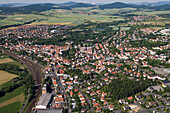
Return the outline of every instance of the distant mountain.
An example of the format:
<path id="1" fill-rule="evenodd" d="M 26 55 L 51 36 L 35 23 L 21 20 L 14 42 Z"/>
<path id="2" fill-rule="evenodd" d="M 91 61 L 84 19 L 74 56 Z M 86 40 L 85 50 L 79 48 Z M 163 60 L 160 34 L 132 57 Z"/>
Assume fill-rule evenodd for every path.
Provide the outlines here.
<path id="1" fill-rule="evenodd" d="M 96 5 L 93 5 L 85 3 L 76 3 L 78 4 L 67 6 L 60 6 L 56 8 L 59 9 L 66 9 L 71 10 L 72 8 L 85 7 L 92 7 Z"/>
<path id="2" fill-rule="evenodd" d="M 0 4 L 0 7 L 18 7 L 30 5 L 30 3 L 11 3 L 7 4 Z"/>
<path id="3" fill-rule="evenodd" d="M 167 4 L 165 5 L 154 6 L 148 5 L 143 5 L 129 4 L 124 3 L 120 2 L 116 2 L 114 3 L 102 5 L 99 6 L 100 9 L 105 9 L 120 8 L 141 8 L 148 9 L 146 8 L 150 9 L 163 10 L 170 10 L 170 5 Z"/>
<path id="4" fill-rule="evenodd" d="M 137 5 L 123 3 L 121 2 L 116 2 L 114 3 L 102 5 L 99 6 L 100 9 L 106 9 L 119 8 L 131 7 L 135 8 L 136 6 Z"/>
<path id="5" fill-rule="evenodd" d="M 78 2 L 71 1 L 69 2 L 58 4 L 61 5 L 76 5 L 77 3 Z"/>
<path id="6" fill-rule="evenodd" d="M 44 4 L 33 4 L 25 6 L 19 7 L 0 7 L 1 12 L 14 13 L 12 12 L 23 13 L 32 13 L 30 12 L 35 11 L 39 12 L 48 10 L 52 9 L 56 9 L 57 8 L 53 6 L 56 6 L 56 4 L 48 3 Z"/>
<path id="7" fill-rule="evenodd" d="M 158 2 L 154 2 L 154 3 L 149 2 L 145 2 L 137 3 L 137 5 L 149 5 L 158 6 L 163 5 L 170 4 L 170 1 L 162 1 Z"/>

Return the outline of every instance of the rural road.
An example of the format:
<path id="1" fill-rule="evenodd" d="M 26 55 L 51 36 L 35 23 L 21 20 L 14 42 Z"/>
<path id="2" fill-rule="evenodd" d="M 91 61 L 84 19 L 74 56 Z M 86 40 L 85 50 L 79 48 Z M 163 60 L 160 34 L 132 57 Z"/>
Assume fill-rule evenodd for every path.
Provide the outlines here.
<path id="1" fill-rule="evenodd" d="M 22 113 L 28 103 L 29 97 L 30 97 L 29 88 L 28 90 L 28 94 L 26 102 L 24 104 L 20 110 L 20 112 L 18 113 Z"/>

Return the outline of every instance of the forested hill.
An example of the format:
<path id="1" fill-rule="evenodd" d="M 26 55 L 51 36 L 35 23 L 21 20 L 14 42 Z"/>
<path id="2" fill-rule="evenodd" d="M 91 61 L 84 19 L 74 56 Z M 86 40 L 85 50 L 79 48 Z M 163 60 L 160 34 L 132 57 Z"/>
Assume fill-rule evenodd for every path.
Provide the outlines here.
<path id="1" fill-rule="evenodd" d="M 99 6 L 100 9 L 106 9 L 121 8 L 140 8 L 149 9 L 164 10 L 170 10 L 170 5 L 168 4 L 157 6 L 143 5 L 128 4 L 120 2 L 116 2 L 114 3 L 102 5 Z"/>
<path id="2" fill-rule="evenodd" d="M 64 9 L 71 10 L 72 8 L 85 7 L 94 7 L 95 5 L 88 4 L 84 3 L 70 3 L 70 5 L 58 4 L 46 3 L 44 4 L 33 4 L 25 6 L 15 7 L 10 7 L 10 6 L 8 7 L 4 6 L 6 7 L 1 6 L 0 8 L 1 12 L 0 12 L 1 14 L 6 13 L 29 13 L 40 12 L 52 9 Z M 98 8 L 103 9 L 121 8 L 140 8 L 138 9 L 142 8 L 147 9 L 164 10 L 170 10 L 170 6 L 169 4 L 157 6 L 142 5 L 128 4 L 120 2 L 116 2 L 114 3 L 102 5 L 99 5 Z"/>
<path id="3" fill-rule="evenodd" d="M 49 3 L 45 3 L 47 4 L 34 4 L 26 6 L 18 7 L 0 7 L 1 13 L 31 13 L 37 11 L 35 12 L 40 12 L 52 9 L 66 9 L 71 10 L 72 8 L 83 7 L 91 7 L 95 5 L 92 5 L 83 3 L 79 3 L 72 5 L 66 5 L 68 6 L 64 5 L 60 5 Z"/>

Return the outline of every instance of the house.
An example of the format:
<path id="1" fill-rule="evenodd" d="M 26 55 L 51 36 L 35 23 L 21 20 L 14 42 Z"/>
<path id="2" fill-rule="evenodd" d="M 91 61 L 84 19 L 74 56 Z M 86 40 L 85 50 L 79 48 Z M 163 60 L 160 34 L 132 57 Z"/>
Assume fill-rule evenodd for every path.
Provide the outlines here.
<path id="1" fill-rule="evenodd" d="M 136 95 L 135 97 L 138 101 L 142 98 L 141 95 Z"/>
<path id="2" fill-rule="evenodd" d="M 99 99 L 103 102 L 106 100 L 104 99 L 106 98 L 102 97 Z"/>
<path id="3" fill-rule="evenodd" d="M 159 99 L 163 97 L 159 94 L 155 94 L 154 97 Z"/>
<path id="4" fill-rule="evenodd" d="M 106 97 L 107 95 L 108 94 L 103 92 L 102 95 L 102 97 Z"/>
<path id="5" fill-rule="evenodd" d="M 101 112 L 101 108 L 99 106 L 96 110 L 97 112 Z"/>
<path id="6" fill-rule="evenodd" d="M 132 100 L 133 99 L 132 95 L 131 97 L 128 97 L 128 100 Z"/>
<path id="7" fill-rule="evenodd" d="M 128 104 L 128 101 L 127 103 L 125 99 L 121 99 L 120 98 L 119 103 L 124 104 Z"/>
<path id="8" fill-rule="evenodd" d="M 115 107 L 111 104 L 110 106 L 109 104 L 109 110 L 113 110 L 114 108 Z"/>
<path id="9" fill-rule="evenodd" d="M 100 90 L 95 91 L 98 92 L 96 93 L 100 95 L 101 93 L 101 91 Z"/>
<path id="10" fill-rule="evenodd" d="M 56 97 L 58 96 L 54 97 L 55 101 L 56 104 L 60 104 L 64 102 L 64 101 L 63 97 Z"/>
<path id="11" fill-rule="evenodd" d="M 163 87 L 170 87 L 170 81 L 168 80 L 166 81 L 161 81 Z"/>
<path id="12" fill-rule="evenodd" d="M 156 102 L 149 102 L 149 105 L 152 106 L 156 106 Z"/>
<path id="13" fill-rule="evenodd" d="M 108 105 L 108 102 L 106 101 L 104 101 L 104 105 Z"/>
<path id="14" fill-rule="evenodd" d="M 53 94 L 47 93 L 43 94 L 42 94 L 38 102 L 37 103 L 36 107 L 34 108 L 39 109 L 47 109 L 47 107 L 51 99 L 52 95 Z"/>
<path id="15" fill-rule="evenodd" d="M 90 96 L 94 96 L 96 93 L 95 92 L 91 92 L 90 95 Z"/>
<path id="16" fill-rule="evenodd" d="M 125 110 L 126 111 L 127 110 L 131 108 L 128 106 L 123 106 L 123 110 Z"/>

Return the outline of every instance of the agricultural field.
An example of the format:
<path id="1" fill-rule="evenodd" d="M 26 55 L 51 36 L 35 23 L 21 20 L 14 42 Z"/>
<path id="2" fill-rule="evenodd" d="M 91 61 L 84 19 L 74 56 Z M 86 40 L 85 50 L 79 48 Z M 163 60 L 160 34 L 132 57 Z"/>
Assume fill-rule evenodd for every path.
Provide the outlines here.
<path id="1" fill-rule="evenodd" d="M 124 20 L 124 18 L 123 17 L 115 16 L 109 16 L 107 15 L 113 14 L 127 10 L 135 10 L 128 8 L 130 9 L 125 8 L 119 9 L 107 9 L 103 10 L 90 8 L 75 8 L 71 10 L 59 9 L 52 9 L 47 11 L 41 12 L 39 13 L 41 14 L 18 14 L 10 15 L 3 19 L 0 19 L 0 26 L 18 24 L 22 24 L 25 22 L 27 22 L 36 19 L 37 21 L 30 24 L 31 25 L 49 24 L 63 24 L 74 25 L 78 25 L 83 23 L 87 21 L 98 22 L 108 22 Z M 88 13 L 93 12 L 97 12 L 97 14 L 79 14 L 79 12 L 86 12 Z"/>
<path id="2" fill-rule="evenodd" d="M 1 58 L 0 60 L 0 64 L 4 63 L 8 63 L 13 62 L 13 60 L 9 58 Z"/>
<path id="3" fill-rule="evenodd" d="M 16 97 L 22 94 L 23 94 L 24 90 L 24 87 L 22 86 L 9 93 L 7 93 L 2 97 L 0 99 L 0 106 L 2 106 L 1 103 L 2 103 Z"/>
<path id="4" fill-rule="evenodd" d="M 4 106 L 0 108 L 1 113 L 17 113 L 19 110 L 21 106 L 20 107 L 21 102 L 14 102 L 14 103 Z M 10 109 L 9 110 L 9 108 L 10 108 Z"/>
<path id="5" fill-rule="evenodd" d="M 24 100 L 25 99 L 24 94 L 24 88 L 22 86 L 18 88 L 13 91 L 14 92 L 8 93 L 4 96 L 0 98 L 0 109 L 1 113 L 14 113 L 18 112 L 21 107 L 21 104 Z"/>
<path id="6" fill-rule="evenodd" d="M 17 24 L 23 24 L 25 22 L 31 21 L 38 18 L 39 19 L 48 19 L 44 16 L 32 14 L 13 14 L 15 15 L 10 15 L 8 16 L 4 19 L 0 19 L 0 26 L 8 25 Z"/>
<path id="7" fill-rule="evenodd" d="M 0 70 L 0 85 L 7 82 L 8 81 L 9 81 L 14 78 L 19 76 L 16 76 L 18 75 L 13 74 L 3 71 Z"/>
<path id="8" fill-rule="evenodd" d="M 145 10 L 147 11 L 143 10 L 145 11 L 136 11 L 128 14 L 132 14 L 143 15 L 150 15 L 163 14 L 170 14 L 170 11 L 169 10 L 165 11 L 155 11 L 149 10 L 151 11 Z"/>

